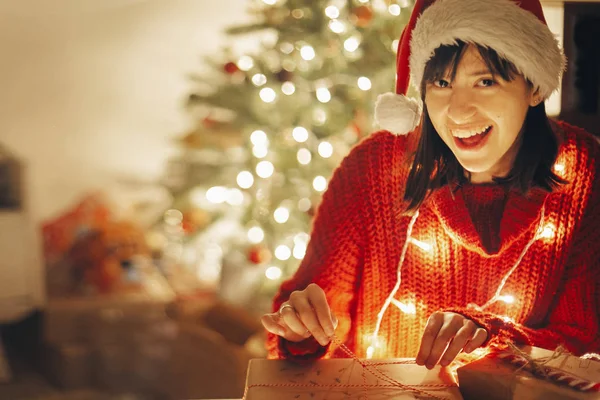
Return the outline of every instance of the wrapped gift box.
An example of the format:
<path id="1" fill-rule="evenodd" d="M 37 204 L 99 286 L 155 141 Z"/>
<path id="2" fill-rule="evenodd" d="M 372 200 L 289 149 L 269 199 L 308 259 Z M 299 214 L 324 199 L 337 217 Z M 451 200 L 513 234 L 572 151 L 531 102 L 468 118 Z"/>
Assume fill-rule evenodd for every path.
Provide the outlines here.
<path id="1" fill-rule="evenodd" d="M 563 354 L 559 355 L 552 351 L 533 347 L 523 347 L 522 351 L 534 360 L 548 361 L 542 365 L 560 376 L 546 377 L 535 376 L 524 368 L 510 363 L 507 358 L 502 358 L 497 355 L 489 355 L 458 369 L 458 376 L 461 392 L 466 400 L 483 398 L 492 400 L 529 399 L 560 400 L 600 400 L 600 392 L 594 391 L 583 392 L 568 387 L 568 382 L 600 382 L 600 362 Z M 504 353 L 505 356 L 510 356 L 512 361 L 512 353 Z"/>
<path id="2" fill-rule="evenodd" d="M 334 400 L 353 400 L 364 399 L 366 394 L 369 400 L 392 399 L 396 400 L 413 399 L 439 399 L 456 400 L 462 398 L 456 383 L 447 369 L 439 367 L 429 370 L 406 359 L 378 360 L 359 360 L 349 358 L 320 360 L 308 365 L 298 365 L 285 360 L 254 359 L 250 361 L 247 376 L 245 400 L 285 400 L 289 399 Z M 360 363 L 366 363 L 367 367 L 363 367 Z"/>

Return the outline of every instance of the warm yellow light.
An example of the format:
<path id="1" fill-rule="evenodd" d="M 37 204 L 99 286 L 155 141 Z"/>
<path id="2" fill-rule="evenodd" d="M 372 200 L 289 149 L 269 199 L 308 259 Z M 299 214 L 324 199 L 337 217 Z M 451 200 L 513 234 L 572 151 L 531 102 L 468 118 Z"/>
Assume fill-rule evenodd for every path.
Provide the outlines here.
<path id="1" fill-rule="evenodd" d="M 414 304 L 412 303 L 404 303 L 399 301 L 395 299 L 392 299 L 391 302 L 399 308 L 403 313 L 415 315 L 416 313 L 416 308 Z"/>
<path id="2" fill-rule="evenodd" d="M 275 280 L 279 279 L 282 275 L 282 272 L 280 268 L 273 266 L 272 266 L 268 268 L 267 269 L 265 272 L 266 277 L 271 280 Z"/>
<path id="3" fill-rule="evenodd" d="M 247 71 L 251 69 L 254 65 L 254 62 L 252 58 L 248 56 L 242 56 L 238 61 L 237 66 L 243 71 Z"/>
<path id="4" fill-rule="evenodd" d="M 307 149 L 303 148 L 298 150 L 297 155 L 298 162 L 303 165 L 307 165 L 311 162 L 312 156 L 311 152 Z"/>
<path id="5" fill-rule="evenodd" d="M 265 146 L 260 145 L 258 146 L 254 146 L 252 150 L 253 154 L 255 157 L 260 159 L 266 157 L 268 153 L 268 148 Z"/>
<path id="6" fill-rule="evenodd" d="M 280 207 L 276 209 L 274 213 L 274 217 L 275 221 L 281 224 L 282 224 L 288 221 L 290 214 L 289 210 L 285 207 Z"/>
<path id="7" fill-rule="evenodd" d="M 399 5 L 395 4 L 391 4 L 388 8 L 388 10 L 391 15 L 398 16 L 401 14 L 401 8 Z"/>
<path id="8" fill-rule="evenodd" d="M 254 177 L 251 172 L 247 171 L 243 171 L 238 174 L 237 178 L 237 182 L 240 187 L 244 189 L 249 189 L 247 188 L 253 187 L 252 186 L 254 182 Z"/>
<path id="9" fill-rule="evenodd" d="M 292 253 L 291 249 L 287 246 L 285 245 L 281 245 L 276 248 L 275 253 L 275 257 L 280 260 L 282 261 L 286 261 L 287 260 L 291 257 Z"/>
<path id="10" fill-rule="evenodd" d="M 274 167 L 272 163 L 268 161 L 261 161 L 261 162 L 257 164 L 256 171 L 257 175 L 262 178 L 269 178 L 274 172 Z"/>
<path id="11" fill-rule="evenodd" d="M 316 96 L 319 101 L 323 103 L 328 103 L 331 99 L 331 94 L 329 90 L 327 88 L 321 87 L 316 90 Z"/>
<path id="12" fill-rule="evenodd" d="M 263 74 L 256 74 L 252 77 L 252 81 L 255 86 L 262 86 L 266 84 L 267 83 L 267 79 L 265 75 Z"/>
<path id="13" fill-rule="evenodd" d="M 514 304 L 515 300 L 514 296 L 510 295 L 503 295 L 498 297 L 498 300 L 502 301 L 508 304 Z"/>
<path id="14" fill-rule="evenodd" d="M 217 187 L 212 187 L 206 191 L 206 197 L 208 201 L 214 204 L 220 204 L 226 201 L 228 192 L 226 188 L 219 186 L 215 186 Z"/>
<path id="15" fill-rule="evenodd" d="M 432 251 L 433 247 L 432 245 L 426 242 L 421 241 L 411 237 L 409 240 L 412 243 L 421 249 L 425 251 L 430 252 Z"/>
<path id="16" fill-rule="evenodd" d="M 313 60 L 316 56 L 314 48 L 312 46 L 306 45 L 301 48 L 300 52 L 301 56 L 304 60 L 309 61 Z"/>
<path id="17" fill-rule="evenodd" d="M 292 132 L 292 135 L 295 141 L 299 143 L 303 143 L 307 141 L 309 136 L 308 130 L 303 127 L 299 126 L 295 128 L 294 128 Z"/>
<path id="18" fill-rule="evenodd" d="M 371 80 L 369 78 L 365 77 L 360 77 L 357 82 L 358 86 L 361 90 L 366 91 L 370 90 L 372 86 Z"/>
<path id="19" fill-rule="evenodd" d="M 355 37 L 349 37 L 344 43 L 344 48 L 349 52 L 353 52 L 357 50 L 360 44 L 360 41 Z"/>
<path id="20" fill-rule="evenodd" d="M 312 204 L 309 198 L 303 198 L 298 201 L 298 209 L 303 212 L 307 212 L 311 208 Z"/>
<path id="21" fill-rule="evenodd" d="M 232 188 L 234 189 L 230 189 L 227 191 L 227 195 L 226 202 L 229 204 L 233 206 L 237 206 L 242 205 L 244 200 L 244 196 L 242 192 L 238 189 L 236 188 Z"/>
<path id="22" fill-rule="evenodd" d="M 247 235 L 250 242 L 255 244 L 259 243 L 263 240 L 265 235 L 263 230 L 259 227 L 253 227 L 248 230 L 248 234 Z"/>
<path id="23" fill-rule="evenodd" d="M 554 224 L 550 223 L 547 223 L 543 228 L 539 234 L 538 238 L 547 239 L 553 239 L 555 235 L 556 228 Z"/>
<path id="24" fill-rule="evenodd" d="M 281 89 L 284 94 L 289 96 L 295 93 L 295 85 L 291 82 L 284 82 L 282 85 Z"/>
<path id="25" fill-rule="evenodd" d="M 267 134 L 264 131 L 260 130 L 256 130 L 251 134 L 250 139 L 253 145 L 258 146 L 268 146 L 269 142 Z"/>
<path id="26" fill-rule="evenodd" d="M 346 25 L 342 22 L 338 20 L 335 19 L 330 21 L 328 25 L 330 30 L 335 33 L 340 34 L 345 32 L 346 30 Z"/>
<path id="27" fill-rule="evenodd" d="M 325 15 L 330 18 L 333 19 L 339 18 L 340 12 L 338 8 L 338 7 L 332 5 L 325 8 Z"/>
<path id="28" fill-rule="evenodd" d="M 327 186 L 327 181 L 325 177 L 321 176 L 317 176 L 313 181 L 313 188 L 317 191 L 322 192 L 326 190 Z"/>
<path id="29" fill-rule="evenodd" d="M 270 88 L 264 88 L 260 90 L 259 95 L 261 99 L 262 100 L 266 103 L 270 103 L 274 102 L 276 98 L 276 94 L 274 90 Z"/>
<path id="30" fill-rule="evenodd" d="M 333 147 L 330 142 L 324 141 L 319 144 L 318 148 L 318 152 L 321 157 L 326 158 L 330 158 L 333 154 Z"/>

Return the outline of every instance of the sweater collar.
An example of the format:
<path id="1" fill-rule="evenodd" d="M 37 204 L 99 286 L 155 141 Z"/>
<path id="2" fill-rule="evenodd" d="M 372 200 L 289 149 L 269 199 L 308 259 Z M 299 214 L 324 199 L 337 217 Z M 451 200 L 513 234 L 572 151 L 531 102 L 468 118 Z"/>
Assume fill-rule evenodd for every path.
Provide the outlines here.
<path id="1" fill-rule="evenodd" d="M 474 185 L 469 191 L 479 197 L 496 198 L 500 196 L 507 196 L 506 206 L 501 216 L 499 235 L 500 239 L 500 245 L 496 252 L 488 253 L 479 236 L 474 225 L 460 188 L 452 190 L 448 185 L 435 191 L 426 203 L 438 218 L 446 233 L 456 242 L 463 247 L 484 256 L 494 256 L 499 255 L 524 235 L 531 236 L 539 223 L 539 219 L 542 207 L 548 193 L 539 189 L 534 189 L 526 196 L 521 194 L 516 190 L 511 190 L 506 194 L 505 189 L 499 185 Z"/>

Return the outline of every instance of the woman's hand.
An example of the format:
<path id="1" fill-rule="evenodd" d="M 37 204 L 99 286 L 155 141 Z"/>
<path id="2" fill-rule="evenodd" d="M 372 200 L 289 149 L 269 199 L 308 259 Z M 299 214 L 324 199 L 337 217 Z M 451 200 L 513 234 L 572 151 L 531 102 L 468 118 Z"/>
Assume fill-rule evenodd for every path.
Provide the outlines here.
<path id="1" fill-rule="evenodd" d="M 471 352 L 482 345 L 487 338 L 488 334 L 486 330 L 480 327 L 469 319 L 459 314 L 451 312 L 435 312 L 430 317 L 425 328 L 420 347 L 416 361 L 417 365 L 425 365 L 428 369 L 432 369 L 439 361 L 440 365 L 445 366 L 449 365 L 459 353 L 462 349 L 466 354 Z"/>
<path id="2" fill-rule="evenodd" d="M 337 326 L 337 320 L 331 311 L 324 292 L 319 286 L 313 283 L 304 290 L 292 292 L 288 301 L 283 303 L 278 312 L 263 315 L 261 321 L 266 330 L 272 333 L 280 336 L 290 341 L 297 342 L 304 340 L 312 336 L 323 346 L 327 345 L 331 339 Z"/>

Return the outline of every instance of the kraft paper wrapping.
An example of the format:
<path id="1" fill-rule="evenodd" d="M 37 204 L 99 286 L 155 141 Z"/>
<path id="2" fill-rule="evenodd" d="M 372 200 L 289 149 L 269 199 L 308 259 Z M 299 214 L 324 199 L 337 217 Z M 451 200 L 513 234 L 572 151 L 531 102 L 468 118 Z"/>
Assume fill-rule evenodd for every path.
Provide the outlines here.
<path id="1" fill-rule="evenodd" d="M 377 377 L 367 370 L 362 373 L 364 369 L 357 360 L 340 358 L 315 361 L 308 365 L 299 365 L 283 360 L 252 359 L 249 364 L 246 386 L 246 400 L 299 400 L 303 399 L 318 400 L 356 400 L 360 399 L 377 400 L 439 399 L 458 400 L 462 398 L 455 381 L 448 370 L 439 366 L 431 370 L 413 363 L 399 364 L 389 364 L 395 362 L 410 362 L 405 359 L 381 360 L 362 360 L 371 365 L 377 362 L 377 369 L 387 376 L 403 384 L 419 389 L 419 394 L 400 387 L 393 387 L 383 379 Z M 437 385 L 438 387 L 425 388 L 424 385 Z M 369 387 L 365 393 L 363 384 Z"/>
<path id="2" fill-rule="evenodd" d="M 564 400 L 600 400 L 600 393 L 582 392 L 534 376 L 530 373 L 500 359 L 487 356 L 458 369 L 458 378 L 461 392 L 466 400 L 475 399 L 503 400 L 522 399 Z M 547 367 L 555 368 L 582 379 L 594 382 L 600 381 L 600 362 L 563 354 L 545 363 Z M 550 357 L 555 353 L 553 351 L 532 347 L 524 347 L 523 351 L 535 360 Z"/>

